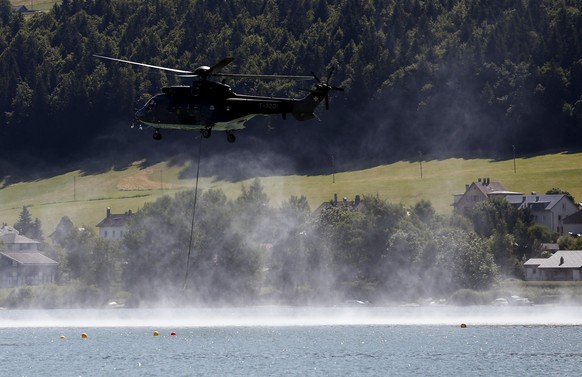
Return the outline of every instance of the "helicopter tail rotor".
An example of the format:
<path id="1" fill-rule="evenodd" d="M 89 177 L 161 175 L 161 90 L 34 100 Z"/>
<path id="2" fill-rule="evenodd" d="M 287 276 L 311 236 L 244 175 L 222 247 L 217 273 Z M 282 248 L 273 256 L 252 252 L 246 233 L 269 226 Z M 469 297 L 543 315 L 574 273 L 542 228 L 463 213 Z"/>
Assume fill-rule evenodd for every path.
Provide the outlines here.
<path id="1" fill-rule="evenodd" d="M 321 102 L 325 102 L 326 109 L 329 109 L 329 91 L 344 91 L 344 88 L 330 85 L 330 82 L 336 67 L 332 67 L 328 74 L 324 82 L 313 72 L 311 72 L 311 76 L 316 82 L 314 86 L 309 90 L 309 94 L 305 97 L 297 101 L 294 105 L 292 113 L 295 118 L 300 121 L 309 120 L 309 119 L 318 118 L 314 111 Z"/>
<path id="2" fill-rule="evenodd" d="M 335 70 L 335 65 L 330 70 L 328 74 L 325 82 L 322 82 L 317 75 L 313 72 L 311 72 L 312 75 L 317 82 L 316 87 L 321 90 L 325 92 L 325 98 L 324 96 L 326 110 L 329 110 L 329 90 L 340 91 L 344 91 L 344 88 L 340 87 L 330 86 L 331 77 L 332 77 Z"/>

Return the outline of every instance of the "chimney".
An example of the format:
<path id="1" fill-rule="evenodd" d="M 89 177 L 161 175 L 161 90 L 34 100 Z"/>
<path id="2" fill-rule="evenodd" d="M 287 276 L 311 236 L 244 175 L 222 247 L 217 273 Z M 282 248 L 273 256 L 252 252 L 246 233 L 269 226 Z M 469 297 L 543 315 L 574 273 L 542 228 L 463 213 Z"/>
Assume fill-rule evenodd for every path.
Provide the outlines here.
<path id="1" fill-rule="evenodd" d="M 355 206 L 358 206 L 359 205 L 361 200 L 360 195 L 356 195 L 355 198 L 355 203 L 354 201 Z"/>
<path id="2" fill-rule="evenodd" d="M 111 214 L 111 212 L 110 207 L 107 207 L 107 213 L 106 211 L 107 215 L 107 218 L 109 218 Z"/>
<path id="3" fill-rule="evenodd" d="M 468 191 L 470 186 L 471 185 L 467 184 L 465 186 L 465 191 Z"/>
<path id="4" fill-rule="evenodd" d="M 478 178 L 478 183 L 481 183 L 482 181 L 482 179 L 480 178 Z"/>
<path id="5" fill-rule="evenodd" d="M 337 205 L 338 201 L 337 197 L 337 193 L 334 193 L 333 205 Z"/>
<path id="6" fill-rule="evenodd" d="M 346 205 L 347 205 L 347 197 L 343 197 L 343 204 Z"/>

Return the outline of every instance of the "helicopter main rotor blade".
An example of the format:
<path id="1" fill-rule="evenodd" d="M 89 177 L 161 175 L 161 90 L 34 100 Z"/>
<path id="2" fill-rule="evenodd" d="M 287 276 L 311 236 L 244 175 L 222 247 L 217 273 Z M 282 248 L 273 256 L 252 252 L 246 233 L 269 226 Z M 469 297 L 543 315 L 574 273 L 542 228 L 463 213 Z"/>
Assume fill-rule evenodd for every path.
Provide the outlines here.
<path id="1" fill-rule="evenodd" d="M 241 78 L 264 79 L 279 79 L 305 81 L 309 80 L 313 80 L 313 77 L 309 76 L 284 75 L 276 75 L 254 74 L 247 74 L 225 73 L 214 73 L 211 75 L 215 76 L 228 77 Z"/>
<path id="2" fill-rule="evenodd" d="M 225 67 L 231 63 L 235 59 L 232 57 L 228 57 L 223 59 L 222 60 L 211 67 L 210 68 L 208 72 L 210 74 L 214 74 L 220 71 Z"/>
<path id="3" fill-rule="evenodd" d="M 110 60 L 129 64 L 146 67 L 148 68 L 152 68 L 165 71 L 182 74 L 192 74 L 192 71 L 188 71 L 158 66 L 142 63 L 125 60 L 94 54 L 93 56 L 102 59 Z"/>
<path id="4" fill-rule="evenodd" d="M 322 83 L 318 76 L 312 71 L 311 74 L 315 79 L 318 83 Z"/>

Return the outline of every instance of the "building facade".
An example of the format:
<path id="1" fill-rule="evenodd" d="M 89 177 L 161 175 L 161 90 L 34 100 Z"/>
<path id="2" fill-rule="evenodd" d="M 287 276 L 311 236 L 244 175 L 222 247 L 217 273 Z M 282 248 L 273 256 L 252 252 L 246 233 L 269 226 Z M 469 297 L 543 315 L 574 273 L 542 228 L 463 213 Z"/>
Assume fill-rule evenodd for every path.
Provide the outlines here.
<path id="1" fill-rule="evenodd" d="M 39 252 L 39 242 L 20 235 L 14 228 L 5 225 L 0 228 L 0 288 L 10 288 L 25 285 L 35 285 L 50 284 L 55 282 L 58 265 L 59 263 L 47 257 Z"/>
<path id="2" fill-rule="evenodd" d="M 123 214 L 112 214 L 110 208 L 107 208 L 106 217 L 100 223 L 96 225 L 99 229 L 99 236 L 104 239 L 113 240 L 121 240 L 125 235 L 127 228 L 127 223 L 129 219 L 133 215 L 131 209 Z"/>
<path id="3" fill-rule="evenodd" d="M 578 281 L 582 280 L 582 250 L 561 250 L 554 253 L 550 258 L 532 258 L 524 263 L 525 271 L 525 280 L 532 281 Z"/>

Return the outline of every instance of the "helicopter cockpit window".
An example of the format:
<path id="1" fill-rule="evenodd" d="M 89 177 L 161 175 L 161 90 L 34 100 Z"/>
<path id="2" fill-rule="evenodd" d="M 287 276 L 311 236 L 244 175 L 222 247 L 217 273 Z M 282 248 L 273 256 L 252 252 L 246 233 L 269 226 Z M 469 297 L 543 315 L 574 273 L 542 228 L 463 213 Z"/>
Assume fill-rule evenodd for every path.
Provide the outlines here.
<path id="1" fill-rule="evenodd" d="M 150 109 L 154 108 L 156 105 L 156 101 L 155 99 L 151 99 L 147 104 L 147 108 Z"/>
<path id="2" fill-rule="evenodd" d="M 168 106 L 169 102 L 168 97 L 163 94 L 159 94 L 161 95 L 157 95 L 150 99 L 150 101 L 146 104 L 146 108 L 151 111 L 157 108 L 163 108 L 164 106 Z"/>

